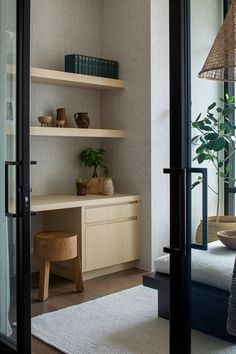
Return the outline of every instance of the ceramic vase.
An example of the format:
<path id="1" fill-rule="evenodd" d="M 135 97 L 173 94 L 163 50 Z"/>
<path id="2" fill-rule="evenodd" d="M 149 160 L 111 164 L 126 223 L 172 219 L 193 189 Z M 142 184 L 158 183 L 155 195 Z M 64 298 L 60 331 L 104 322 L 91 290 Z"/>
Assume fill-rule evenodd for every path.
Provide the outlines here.
<path id="1" fill-rule="evenodd" d="M 74 114 L 74 118 L 78 128 L 88 128 L 90 123 L 90 119 L 87 112 L 81 113 L 80 114 L 79 112 Z"/>
<path id="2" fill-rule="evenodd" d="M 103 179 L 103 189 L 102 194 L 110 196 L 114 194 L 114 187 L 113 183 L 112 178 L 108 177 Z"/>
<path id="3" fill-rule="evenodd" d="M 67 118 L 65 108 L 58 108 L 57 111 L 56 123 L 57 123 L 56 125 L 60 127 L 68 127 L 67 120 Z M 63 125 L 62 122 L 65 122 Z"/>

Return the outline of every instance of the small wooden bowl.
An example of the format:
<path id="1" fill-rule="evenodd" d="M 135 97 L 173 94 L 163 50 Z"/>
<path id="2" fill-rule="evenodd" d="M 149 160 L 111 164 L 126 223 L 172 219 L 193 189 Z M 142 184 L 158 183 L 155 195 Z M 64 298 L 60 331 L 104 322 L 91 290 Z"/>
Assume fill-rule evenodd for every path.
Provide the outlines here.
<path id="1" fill-rule="evenodd" d="M 38 117 L 38 119 L 41 124 L 41 126 L 48 126 L 48 124 L 50 124 L 52 120 L 52 116 L 42 116 Z"/>
<path id="2" fill-rule="evenodd" d="M 231 249 L 236 249 L 236 229 L 232 230 L 226 230 L 217 232 L 219 239 L 225 246 Z"/>

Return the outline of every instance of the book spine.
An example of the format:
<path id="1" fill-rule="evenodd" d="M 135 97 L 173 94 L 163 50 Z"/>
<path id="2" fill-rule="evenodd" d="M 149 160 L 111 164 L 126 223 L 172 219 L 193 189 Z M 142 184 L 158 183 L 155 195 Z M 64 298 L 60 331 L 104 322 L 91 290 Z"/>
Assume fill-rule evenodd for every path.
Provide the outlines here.
<path id="1" fill-rule="evenodd" d="M 99 76 L 99 58 L 95 58 L 95 76 Z"/>
<path id="2" fill-rule="evenodd" d="M 98 76 L 101 77 L 102 77 L 102 59 L 99 58 L 98 61 Z"/>
<path id="3" fill-rule="evenodd" d="M 85 56 L 85 70 L 84 74 L 87 75 L 89 75 L 89 57 L 87 56 Z"/>
<path id="4" fill-rule="evenodd" d="M 81 55 L 81 74 L 84 74 L 84 57 L 85 56 Z"/>
<path id="5" fill-rule="evenodd" d="M 78 55 L 78 69 L 77 73 L 82 74 L 83 72 L 83 60 L 82 55 Z"/>
<path id="6" fill-rule="evenodd" d="M 117 61 L 114 61 L 114 74 L 113 78 L 116 79 L 120 78 L 119 77 L 119 65 Z"/>
<path id="7" fill-rule="evenodd" d="M 65 58 L 65 71 L 68 72 L 77 73 L 78 67 L 78 55 L 72 54 L 74 55 L 66 55 Z"/>
<path id="8" fill-rule="evenodd" d="M 113 67 L 113 63 L 110 59 L 108 62 L 107 69 L 107 74 L 108 78 L 112 78 L 113 77 L 112 74 Z"/>
<path id="9" fill-rule="evenodd" d="M 107 60 L 103 59 L 102 60 L 102 77 L 107 77 Z"/>
<path id="10" fill-rule="evenodd" d="M 92 60 L 93 58 L 92 57 L 88 57 L 88 75 L 93 75 Z"/>
<path id="11" fill-rule="evenodd" d="M 91 68 L 91 75 L 96 76 L 96 58 L 94 57 L 92 57 Z"/>

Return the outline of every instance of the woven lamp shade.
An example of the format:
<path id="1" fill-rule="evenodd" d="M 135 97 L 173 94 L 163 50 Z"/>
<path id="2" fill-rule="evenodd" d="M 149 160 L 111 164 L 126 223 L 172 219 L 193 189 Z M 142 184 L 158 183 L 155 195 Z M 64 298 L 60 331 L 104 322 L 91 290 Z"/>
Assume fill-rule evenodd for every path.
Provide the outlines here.
<path id="1" fill-rule="evenodd" d="M 211 80 L 215 80 L 226 81 L 231 82 L 236 81 L 236 0 L 233 0 L 229 10 L 218 34 L 211 49 L 209 54 L 203 67 L 198 76 L 197 77 Z"/>

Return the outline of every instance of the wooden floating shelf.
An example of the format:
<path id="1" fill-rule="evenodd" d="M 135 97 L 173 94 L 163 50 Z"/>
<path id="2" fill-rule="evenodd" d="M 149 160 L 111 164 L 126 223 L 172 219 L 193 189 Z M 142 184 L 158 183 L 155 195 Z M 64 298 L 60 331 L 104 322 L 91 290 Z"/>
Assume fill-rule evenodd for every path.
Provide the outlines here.
<path id="1" fill-rule="evenodd" d="M 31 127 L 30 130 L 30 134 L 31 136 L 60 137 L 80 137 L 103 138 L 125 138 L 127 134 L 124 130 L 99 129 L 89 129 L 69 128 L 65 128 L 45 127 Z M 7 130 L 7 135 L 15 135 L 15 128 L 11 127 L 13 128 L 8 127 Z"/>
<path id="2" fill-rule="evenodd" d="M 31 136 L 50 136 L 55 137 L 59 136 L 64 137 L 85 137 L 106 138 L 122 138 L 126 137 L 126 132 L 122 130 L 99 129 L 89 129 L 69 128 L 65 128 L 43 127 L 32 127 L 31 126 L 30 131 Z"/>
<path id="3" fill-rule="evenodd" d="M 35 68 L 31 68 L 31 81 L 34 83 L 39 83 L 53 85 L 57 85 L 73 87 L 77 87 L 95 89 L 121 89 L 125 88 L 125 84 L 123 80 L 113 79 L 101 77 L 71 73 L 59 71 L 45 69 Z"/>
<path id="4" fill-rule="evenodd" d="M 87 75 L 78 74 L 60 71 L 44 69 L 31 67 L 31 81 L 34 83 L 65 86 L 72 87 L 77 87 L 93 89 L 125 89 L 125 83 L 123 80 Z M 14 74 L 15 76 L 15 65 L 8 65 L 8 74 L 11 79 Z"/>

